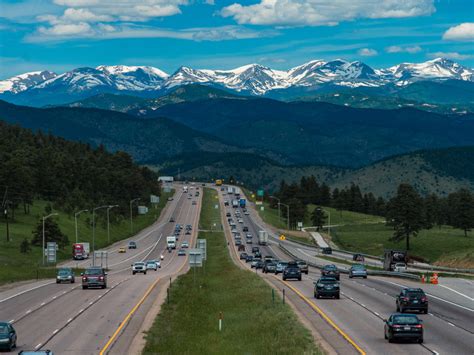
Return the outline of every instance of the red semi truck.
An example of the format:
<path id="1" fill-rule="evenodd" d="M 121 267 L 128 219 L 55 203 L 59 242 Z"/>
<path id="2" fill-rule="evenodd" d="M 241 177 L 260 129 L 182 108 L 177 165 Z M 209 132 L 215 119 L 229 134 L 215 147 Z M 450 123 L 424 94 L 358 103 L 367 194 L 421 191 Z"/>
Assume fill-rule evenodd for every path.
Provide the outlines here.
<path id="1" fill-rule="evenodd" d="M 81 260 L 86 259 L 89 257 L 90 248 L 89 243 L 83 243 L 77 243 L 73 244 L 72 249 L 73 259 L 77 260 Z"/>

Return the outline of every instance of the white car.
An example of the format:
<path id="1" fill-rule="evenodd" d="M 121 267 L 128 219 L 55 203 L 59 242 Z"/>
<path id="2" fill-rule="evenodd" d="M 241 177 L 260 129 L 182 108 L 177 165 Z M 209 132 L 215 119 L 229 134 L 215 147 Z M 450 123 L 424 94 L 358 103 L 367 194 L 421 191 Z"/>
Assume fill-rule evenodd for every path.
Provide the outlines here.
<path id="1" fill-rule="evenodd" d="M 136 263 L 132 264 L 132 274 L 134 275 L 137 273 L 142 273 L 146 275 L 147 269 L 147 268 L 144 262 L 134 262 Z"/>
<path id="2" fill-rule="evenodd" d="M 243 219 L 239 218 L 238 220 L 239 221 L 237 222 L 242 224 L 244 222 Z"/>
<path id="3" fill-rule="evenodd" d="M 394 266 L 394 271 L 397 272 L 405 272 L 407 271 L 407 267 L 405 263 L 396 263 Z"/>
<path id="4" fill-rule="evenodd" d="M 181 248 L 189 248 L 189 243 L 187 241 L 183 241 L 181 244 Z"/>
<path id="5" fill-rule="evenodd" d="M 157 270 L 159 266 L 159 262 L 152 260 L 148 261 L 146 261 L 146 270 L 152 270 L 157 271 Z"/>
<path id="6" fill-rule="evenodd" d="M 250 215 L 249 211 L 245 211 L 244 214 L 248 216 L 249 215 Z"/>

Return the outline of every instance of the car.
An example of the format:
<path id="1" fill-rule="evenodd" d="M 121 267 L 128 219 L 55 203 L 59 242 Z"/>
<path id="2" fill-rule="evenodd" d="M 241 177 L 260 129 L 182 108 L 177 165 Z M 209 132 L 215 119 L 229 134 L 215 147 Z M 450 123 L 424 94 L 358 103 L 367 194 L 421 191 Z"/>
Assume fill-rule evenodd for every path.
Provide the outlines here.
<path id="1" fill-rule="evenodd" d="M 397 312 L 403 313 L 407 310 L 415 311 L 419 311 L 426 314 L 428 313 L 428 299 L 424 291 L 420 288 L 404 288 L 396 298 L 396 306 Z"/>
<path id="2" fill-rule="evenodd" d="M 321 248 L 322 255 L 323 254 L 329 255 L 332 254 L 332 248 L 330 247 L 325 247 Z"/>
<path id="3" fill-rule="evenodd" d="M 188 198 L 188 200 L 192 199 L 192 195 L 189 195 Z"/>
<path id="4" fill-rule="evenodd" d="M 254 252 L 254 258 L 258 259 L 262 259 L 262 256 L 260 252 L 256 252 L 255 254 Z"/>
<path id="5" fill-rule="evenodd" d="M 257 259 L 257 262 L 255 268 L 258 269 L 263 269 L 264 265 L 264 261 L 260 260 L 262 259 Z"/>
<path id="6" fill-rule="evenodd" d="M 301 272 L 306 274 L 307 276 L 309 272 L 309 268 L 308 265 L 305 261 L 301 260 L 296 260 L 297 263 L 300 268 Z"/>
<path id="7" fill-rule="evenodd" d="M 277 263 L 273 261 L 269 261 L 264 264 L 263 271 L 265 273 L 276 273 L 276 269 Z"/>
<path id="8" fill-rule="evenodd" d="M 226 217 L 231 217 L 231 213 L 229 212 L 227 212 L 226 215 Z"/>
<path id="9" fill-rule="evenodd" d="M 158 267 L 157 263 L 155 261 L 149 260 L 151 261 L 147 261 L 145 262 L 146 268 L 146 270 L 152 270 L 157 271 Z"/>
<path id="10" fill-rule="evenodd" d="M 75 275 L 72 269 L 73 268 L 62 268 L 57 270 L 56 283 L 59 283 L 57 284 L 64 282 L 75 283 Z"/>
<path id="11" fill-rule="evenodd" d="M 364 256 L 362 254 L 358 253 L 357 253 L 353 255 L 353 261 L 364 262 Z"/>
<path id="12" fill-rule="evenodd" d="M 282 273 L 283 273 L 284 269 L 287 267 L 288 263 L 289 262 L 283 261 L 278 261 L 276 267 L 275 274 Z"/>
<path id="13" fill-rule="evenodd" d="M 349 278 L 358 277 L 368 278 L 367 277 L 367 270 L 365 266 L 361 264 L 353 264 L 349 270 Z"/>
<path id="14" fill-rule="evenodd" d="M 126 248 L 124 247 L 119 247 L 118 252 L 119 253 L 126 253 Z"/>
<path id="15" fill-rule="evenodd" d="M 168 197 L 167 201 L 173 201 L 173 197 Z"/>
<path id="16" fill-rule="evenodd" d="M 302 276 L 301 271 L 298 265 L 295 261 L 288 262 L 288 263 L 287 267 L 283 270 L 282 280 L 285 281 L 288 279 L 296 279 L 300 281 L 302 280 Z"/>
<path id="17" fill-rule="evenodd" d="M 249 254 L 246 256 L 245 262 L 248 263 L 248 262 L 252 262 L 254 258 L 253 259 L 253 255 Z"/>
<path id="18" fill-rule="evenodd" d="M 248 232 L 249 230 L 247 226 L 244 226 L 242 230 L 244 232 Z"/>
<path id="19" fill-rule="evenodd" d="M 246 252 L 241 252 L 243 253 L 240 253 L 239 259 L 242 260 L 246 260 L 248 255 Z"/>
<path id="20" fill-rule="evenodd" d="M 171 217 L 169 220 L 170 223 L 174 223 L 175 221 L 174 217 Z"/>
<path id="21" fill-rule="evenodd" d="M 253 243 L 253 239 L 250 237 L 251 238 L 247 237 L 246 238 L 246 244 L 252 244 Z"/>
<path id="22" fill-rule="evenodd" d="M 145 262 L 136 262 L 131 265 L 132 267 L 132 274 L 134 275 L 137 273 L 142 273 L 146 275 L 147 271 L 147 268 Z"/>
<path id="23" fill-rule="evenodd" d="M 252 253 L 256 253 L 260 251 L 259 247 L 255 247 L 257 246 L 253 247 L 252 248 Z"/>
<path id="24" fill-rule="evenodd" d="M 329 264 L 331 265 L 325 265 L 321 271 L 321 275 L 324 276 L 333 277 L 337 279 L 335 280 L 340 280 L 340 273 L 338 269 L 334 264 Z"/>
<path id="25" fill-rule="evenodd" d="M 186 251 L 183 249 L 179 249 L 178 252 L 178 256 L 186 256 Z"/>
<path id="26" fill-rule="evenodd" d="M 191 235 L 191 230 L 187 229 L 185 233 L 185 235 Z"/>
<path id="27" fill-rule="evenodd" d="M 338 281 L 333 277 L 322 277 L 315 282 L 314 281 L 315 286 L 314 287 L 314 297 L 318 299 L 321 297 L 333 297 L 339 300 L 340 296 L 340 286 Z"/>
<path id="28" fill-rule="evenodd" d="M 183 241 L 181 244 L 181 248 L 189 248 L 189 243 L 187 241 Z"/>
<path id="29" fill-rule="evenodd" d="M 229 206 L 229 201 L 225 200 L 224 203 L 225 206 Z M 230 215 L 230 213 L 226 213 L 229 215 Z"/>
<path id="30" fill-rule="evenodd" d="M 91 287 L 97 287 L 105 289 L 107 286 L 107 274 L 103 268 L 99 267 L 89 267 L 81 274 L 82 278 L 82 289 L 87 289 Z"/>
<path id="31" fill-rule="evenodd" d="M 4 349 L 8 351 L 12 351 L 12 349 L 16 348 L 17 337 L 15 329 L 13 327 L 10 323 L 6 322 L 0 322 L 0 349 Z"/>
<path id="32" fill-rule="evenodd" d="M 419 343 L 423 343 L 423 326 L 422 321 L 416 315 L 412 314 L 404 314 L 396 313 L 391 315 L 388 319 L 384 320 L 385 323 L 384 328 L 384 337 L 390 344 L 396 340 L 413 340 Z"/>
<path id="33" fill-rule="evenodd" d="M 236 239 L 235 242 L 235 246 L 241 246 L 242 244 L 241 239 Z"/>
<path id="34" fill-rule="evenodd" d="M 137 243 L 134 241 L 130 241 L 128 244 L 128 249 L 137 249 Z"/>
<path id="35" fill-rule="evenodd" d="M 246 250 L 245 245 L 241 244 L 238 246 L 238 251 L 240 252 L 241 251 L 245 251 Z"/>
<path id="36" fill-rule="evenodd" d="M 274 259 L 274 257 L 270 255 L 266 255 L 264 258 L 264 261 L 273 261 Z"/>
<path id="37" fill-rule="evenodd" d="M 243 222 L 244 222 L 242 218 L 239 218 L 238 221 L 238 223 L 243 224 Z"/>
<path id="38" fill-rule="evenodd" d="M 197 203 L 196 201 L 192 201 L 192 205 L 194 206 L 198 204 Z"/>
<path id="39" fill-rule="evenodd" d="M 191 224 L 187 224 L 185 228 L 187 229 L 185 230 L 192 230 L 192 225 Z"/>
<path id="40" fill-rule="evenodd" d="M 251 268 L 255 268 L 257 264 L 260 260 L 255 258 L 253 258 L 253 261 L 252 259 L 250 266 L 251 264 Z"/>
<path id="41" fill-rule="evenodd" d="M 407 265 L 404 263 L 395 263 L 395 265 L 393 267 L 393 271 L 396 272 L 406 272 L 407 270 Z"/>
<path id="42" fill-rule="evenodd" d="M 244 215 L 248 216 L 250 214 L 249 211 L 245 211 L 244 214 Z"/>
<path id="43" fill-rule="evenodd" d="M 49 350 L 22 350 L 17 354 L 26 355 L 54 355 L 53 351 Z"/>

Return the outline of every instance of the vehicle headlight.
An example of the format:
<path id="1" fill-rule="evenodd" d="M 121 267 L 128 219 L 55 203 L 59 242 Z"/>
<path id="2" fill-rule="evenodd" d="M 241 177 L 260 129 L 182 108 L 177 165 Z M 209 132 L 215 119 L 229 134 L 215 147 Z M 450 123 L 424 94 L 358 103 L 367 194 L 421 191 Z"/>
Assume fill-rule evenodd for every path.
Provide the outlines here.
<path id="1" fill-rule="evenodd" d="M 10 341 L 11 340 L 7 338 L 5 339 L 0 339 L 0 343 L 6 343 Z"/>
<path id="2" fill-rule="evenodd" d="M 67 277 L 70 279 L 73 277 L 70 275 Z"/>

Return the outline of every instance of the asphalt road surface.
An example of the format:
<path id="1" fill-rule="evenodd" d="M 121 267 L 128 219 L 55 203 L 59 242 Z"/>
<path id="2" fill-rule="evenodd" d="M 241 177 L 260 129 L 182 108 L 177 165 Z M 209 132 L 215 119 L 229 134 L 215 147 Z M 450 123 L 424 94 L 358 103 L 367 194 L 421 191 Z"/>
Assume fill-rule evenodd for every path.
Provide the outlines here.
<path id="1" fill-rule="evenodd" d="M 258 274 L 264 277 L 280 290 L 285 289 L 286 297 L 290 298 L 296 309 L 316 329 L 335 352 L 340 353 L 395 354 L 474 354 L 474 303 L 473 294 L 464 293 L 447 286 L 422 284 L 399 278 L 370 276 L 366 279 L 349 279 L 347 275 L 341 274 L 341 296 L 340 300 L 330 299 L 315 299 L 313 293 L 313 284 L 320 276 L 320 270 L 310 267 L 309 275 L 303 275 L 303 281 L 282 281 L 281 275 L 263 274 L 259 269 Z M 383 334 L 384 324 L 383 320 L 396 311 L 395 297 L 403 287 L 422 287 L 429 296 L 429 315 L 419 314 L 424 323 L 424 341 L 423 345 L 412 343 L 388 343 Z M 245 243 L 245 234 L 242 230 L 243 226 L 247 226 L 254 237 L 252 245 L 246 244 L 247 252 L 251 253 L 251 247 L 257 245 L 258 230 L 266 230 L 270 233 L 271 229 L 263 223 L 252 206 L 247 205 L 250 216 L 241 215 L 245 223 L 236 223 Z M 327 264 L 332 263 L 322 259 L 318 259 L 312 248 L 306 248 L 297 243 L 285 242 L 286 248 L 303 260 L 311 260 Z M 278 246 L 278 242 L 273 241 L 266 246 L 260 246 L 263 256 L 271 255 L 281 260 L 291 260 Z M 232 200 L 233 196 L 220 190 L 221 201 Z M 235 209 L 230 206 L 222 212 L 230 212 L 236 222 Z M 230 229 L 226 229 L 229 241 L 233 239 L 230 235 Z"/>
<path id="2" fill-rule="evenodd" d="M 182 192 L 181 187 L 177 187 L 174 200 L 170 201 L 157 222 L 128 239 L 115 244 L 106 249 L 108 253 L 108 287 L 104 289 L 92 289 L 82 290 L 80 276 L 76 275 L 76 284 L 56 284 L 54 280 L 46 280 L 16 287 L 0 293 L 0 319 L 12 322 L 17 331 L 18 339 L 16 352 L 22 350 L 49 349 L 58 354 L 97 354 L 102 351 L 117 354 L 127 354 L 132 340 L 139 331 L 143 321 L 161 289 L 169 285 L 171 276 L 173 278 L 179 273 L 187 270 L 187 256 L 177 256 L 177 249 L 170 253 L 166 250 L 166 236 L 173 234 L 176 223 L 193 225 L 192 235 L 185 235 L 184 229 L 179 237 L 178 246 L 186 239 L 192 248 L 197 234 L 201 197 L 194 197 L 195 189 L 190 190 L 192 197 Z M 131 264 L 136 261 L 159 259 L 161 254 L 165 255 L 161 269 L 131 276 Z M 118 253 L 118 247 L 127 245 L 129 240 L 136 240 L 138 247 L 135 251 L 127 249 L 126 253 Z M 64 265 L 77 265 L 85 268 L 92 263 L 89 259 L 78 263 L 72 261 Z M 168 222 L 171 216 L 175 218 L 175 223 Z M 192 205 L 192 201 L 196 201 L 196 205 Z"/>

